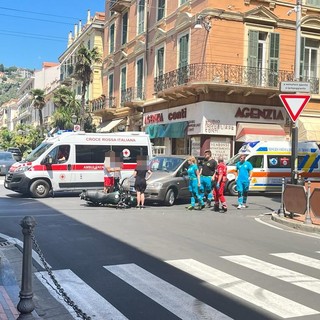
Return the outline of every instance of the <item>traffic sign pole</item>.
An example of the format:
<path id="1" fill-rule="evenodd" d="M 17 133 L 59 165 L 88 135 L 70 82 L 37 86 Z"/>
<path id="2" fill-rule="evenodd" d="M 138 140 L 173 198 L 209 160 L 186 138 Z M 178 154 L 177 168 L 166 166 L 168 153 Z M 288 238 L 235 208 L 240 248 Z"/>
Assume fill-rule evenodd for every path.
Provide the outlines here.
<path id="1" fill-rule="evenodd" d="M 297 184 L 298 174 L 298 167 L 297 163 L 298 151 L 298 129 L 296 121 L 304 108 L 309 101 L 311 96 L 310 95 L 294 94 L 280 94 L 279 96 L 292 121 L 291 132 L 291 183 Z"/>

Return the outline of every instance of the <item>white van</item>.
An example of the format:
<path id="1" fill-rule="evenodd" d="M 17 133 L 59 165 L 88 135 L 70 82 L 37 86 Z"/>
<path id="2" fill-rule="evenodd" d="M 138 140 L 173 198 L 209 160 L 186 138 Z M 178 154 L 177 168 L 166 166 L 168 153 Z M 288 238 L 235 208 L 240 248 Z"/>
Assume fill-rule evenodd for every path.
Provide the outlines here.
<path id="1" fill-rule="evenodd" d="M 151 143 L 148 135 L 142 132 L 93 133 L 77 132 L 66 132 L 45 139 L 36 149 L 32 151 L 24 161 L 14 164 L 6 176 L 4 184 L 5 188 L 21 193 L 30 195 L 37 198 L 43 198 L 48 196 L 50 192 L 63 191 L 81 191 L 84 189 L 92 189 L 103 188 L 104 172 L 103 174 L 104 166 L 105 153 L 111 150 L 115 151 L 116 156 L 119 160 L 121 167 L 121 174 L 122 178 L 131 176 L 136 165 L 137 156 L 142 156 L 151 157 L 152 153 Z M 61 150 L 65 153 L 61 158 Z"/>
<path id="2" fill-rule="evenodd" d="M 227 162 L 227 177 L 228 181 L 226 187 L 230 194 L 237 195 L 235 176 L 236 164 L 239 160 L 241 154 L 247 154 L 246 159 L 253 165 L 253 173 L 249 188 L 250 191 L 281 191 L 282 183 L 282 177 L 289 181 L 291 177 L 291 142 L 287 141 L 258 141 L 247 143 L 241 147 L 238 153 Z M 298 170 L 301 174 L 301 177 L 312 180 L 320 180 L 320 166 L 319 168 L 320 153 L 318 145 L 314 142 L 298 142 Z"/>

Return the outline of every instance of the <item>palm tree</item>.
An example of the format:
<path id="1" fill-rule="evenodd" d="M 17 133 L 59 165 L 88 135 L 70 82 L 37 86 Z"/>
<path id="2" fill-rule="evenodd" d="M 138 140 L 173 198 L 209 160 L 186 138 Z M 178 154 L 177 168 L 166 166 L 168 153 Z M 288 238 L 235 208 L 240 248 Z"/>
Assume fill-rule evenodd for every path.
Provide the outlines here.
<path id="1" fill-rule="evenodd" d="M 74 113 L 80 119 L 80 102 L 76 98 L 75 93 L 68 88 L 64 86 L 62 86 L 54 93 L 53 97 L 53 101 L 56 107 L 57 107 L 52 116 L 52 123 L 53 127 L 57 127 L 61 129 L 73 129 L 72 116 Z"/>
<path id="2" fill-rule="evenodd" d="M 43 128 L 43 118 L 42 111 L 44 107 L 46 104 L 45 98 L 45 94 L 44 90 L 40 89 L 32 89 L 30 92 L 31 97 L 32 101 L 31 104 L 38 112 L 40 125 L 40 129 L 42 132 Z"/>
<path id="3" fill-rule="evenodd" d="M 78 52 L 77 52 L 75 68 L 74 77 L 77 80 L 81 82 L 81 102 L 80 117 L 80 121 L 81 129 L 85 128 L 84 127 L 85 103 L 85 100 L 87 89 L 89 85 L 92 80 L 93 68 L 94 65 L 102 62 L 100 54 L 97 47 L 95 47 L 91 50 L 87 48 L 82 44 L 79 48 Z"/>

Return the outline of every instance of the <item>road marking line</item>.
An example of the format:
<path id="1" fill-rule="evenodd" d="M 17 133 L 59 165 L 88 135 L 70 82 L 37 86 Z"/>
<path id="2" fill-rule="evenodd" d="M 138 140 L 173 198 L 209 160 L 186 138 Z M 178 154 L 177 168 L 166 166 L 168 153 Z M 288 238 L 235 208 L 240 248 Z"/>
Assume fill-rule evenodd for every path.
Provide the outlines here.
<path id="1" fill-rule="evenodd" d="M 144 294 L 174 314 L 181 319 L 189 320 L 204 319 L 214 319 L 218 320 L 232 319 L 219 311 L 204 303 L 176 287 L 150 273 L 142 268 L 134 264 L 123 264 L 125 265 L 105 266 L 103 267 Z"/>
<path id="2" fill-rule="evenodd" d="M 282 230 L 283 230 L 282 228 L 278 227 L 263 221 L 259 218 L 255 218 L 255 222 L 256 221 L 260 223 L 275 229 Z"/>
<path id="3" fill-rule="evenodd" d="M 294 262 L 307 266 L 318 269 L 319 271 L 320 267 L 320 260 L 312 258 L 302 255 L 295 253 L 273 253 L 275 254 L 271 254 L 271 255 L 288 260 Z"/>
<path id="4" fill-rule="evenodd" d="M 55 277 L 67 294 L 86 314 L 94 319 L 129 320 L 125 316 L 100 295 L 69 269 L 64 270 L 54 270 L 53 273 Z M 64 302 L 62 297 L 57 292 L 54 285 L 47 272 L 36 272 L 35 274 L 38 278 L 47 288 L 53 297 L 67 308 L 70 313 L 75 319 L 79 319 L 79 318 L 71 307 Z"/>
<path id="5" fill-rule="evenodd" d="M 166 261 L 171 265 L 192 275 L 193 276 L 205 281 L 214 286 L 224 290 L 236 296 L 283 318 L 286 318 L 319 314 L 319 312 L 315 310 L 298 303 L 274 293 L 252 284 L 248 282 L 211 267 L 192 259 L 186 259 L 184 260 L 180 260 Z"/>
<path id="6" fill-rule="evenodd" d="M 245 267 L 278 279 L 292 284 L 316 293 L 320 294 L 320 280 L 301 273 L 290 270 L 273 264 L 244 255 L 238 255 L 234 256 L 227 256 L 221 257 L 227 260 Z"/>

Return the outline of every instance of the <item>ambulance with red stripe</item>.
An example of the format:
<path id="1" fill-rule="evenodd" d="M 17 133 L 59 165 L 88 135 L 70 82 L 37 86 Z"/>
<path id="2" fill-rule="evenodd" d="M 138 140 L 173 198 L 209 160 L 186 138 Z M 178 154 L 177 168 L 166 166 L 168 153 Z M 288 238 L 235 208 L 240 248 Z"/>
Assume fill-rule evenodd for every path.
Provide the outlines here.
<path id="1" fill-rule="evenodd" d="M 226 187 L 230 194 L 237 195 L 235 176 L 236 164 L 239 160 L 241 154 L 247 154 L 246 159 L 253 165 L 253 173 L 249 188 L 250 191 L 263 191 L 268 192 L 281 191 L 283 177 L 287 181 L 291 179 L 291 142 L 287 141 L 258 141 L 247 143 L 242 146 L 237 154 L 227 162 L 227 176 L 228 182 Z M 298 160 L 297 169 L 302 178 L 320 181 L 320 153 L 319 148 L 316 142 L 298 142 Z"/>
<path id="2" fill-rule="evenodd" d="M 84 189 L 103 189 L 104 173 L 104 162 L 106 152 L 111 150 L 115 151 L 116 156 L 119 160 L 122 178 L 131 176 L 136 165 L 137 156 L 141 156 L 152 157 L 152 148 L 149 136 L 142 132 L 93 133 L 77 132 L 65 132 L 46 139 L 21 162 L 14 164 L 6 176 L 4 184 L 5 188 L 19 193 L 32 195 L 32 197 L 41 198 L 47 197 L 51 192 L 64 191 L 81 191 Z"/>

